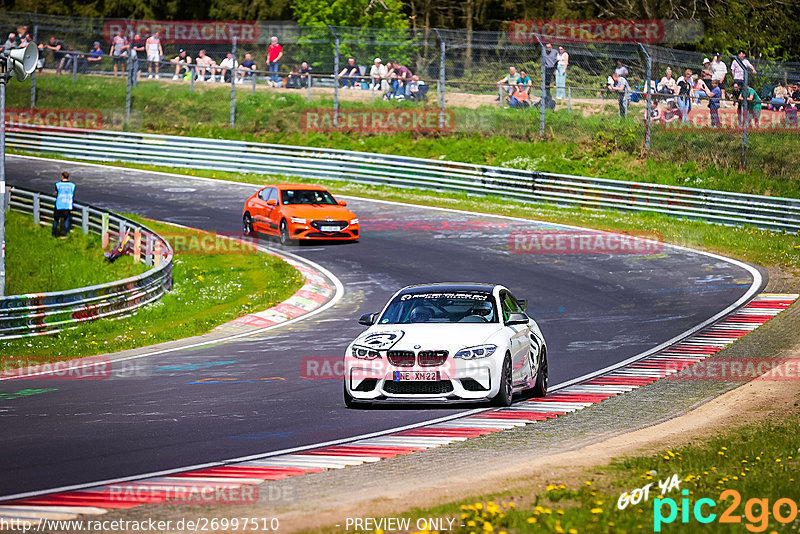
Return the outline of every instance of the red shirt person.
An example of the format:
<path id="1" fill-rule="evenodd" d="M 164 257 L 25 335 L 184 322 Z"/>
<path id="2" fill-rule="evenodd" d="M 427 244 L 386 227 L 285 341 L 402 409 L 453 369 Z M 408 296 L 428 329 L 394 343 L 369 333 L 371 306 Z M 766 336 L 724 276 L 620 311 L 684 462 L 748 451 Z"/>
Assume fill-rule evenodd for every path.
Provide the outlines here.
<path id="1" fill-rule="evenodd" d="M 278 38 L 274 35 L 271 39 L 271 43 L 268 48 L 267 60 L 267 64 L 271 79 L 269 83 L 270 87 L 278 87 L 280 82 L 280 78 L 278 74 L 279 68 L 279 63 L 283 56 L 283 48 L 278 42 Z"/>

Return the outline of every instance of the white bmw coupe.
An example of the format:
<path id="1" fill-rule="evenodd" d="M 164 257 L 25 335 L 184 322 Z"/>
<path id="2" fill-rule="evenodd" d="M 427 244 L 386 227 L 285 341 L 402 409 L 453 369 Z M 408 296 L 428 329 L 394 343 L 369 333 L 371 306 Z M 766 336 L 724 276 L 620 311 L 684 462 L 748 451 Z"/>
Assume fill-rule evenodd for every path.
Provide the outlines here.
<path id="1" fill-rule="evenodd" d="M 514 392 L 529 390 L 535 396 L 546 396 L 548 384 L 547 345 L 536 322 L 525 313 L 526 301 L 519 301 L 502 285 L 466 283 L 443 283 L 409 286 L 396 293 L 381 312 L 363 315 L 358 322 L 370 327 L 347 347 L 345 358 L 344 399 L 347 406 L 383 401 L 471 401 L 490 400 L 495 406 L 510 406 Z"/>

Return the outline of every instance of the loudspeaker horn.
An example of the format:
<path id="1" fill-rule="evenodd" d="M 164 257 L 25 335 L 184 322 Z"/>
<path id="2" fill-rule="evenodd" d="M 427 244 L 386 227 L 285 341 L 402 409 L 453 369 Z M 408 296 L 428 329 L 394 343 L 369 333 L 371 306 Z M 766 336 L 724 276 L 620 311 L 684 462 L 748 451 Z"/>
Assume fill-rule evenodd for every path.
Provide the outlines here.
<path id="1" fill-rule="evenodd" d="M 24 81 L 28 75 L 34 72 L 38 61 L 39 55 L 36 43 L 30 43 L 24 48 L 11 50 L 9 53 L 8 70 L 13 71 L 18 81 Z"/>

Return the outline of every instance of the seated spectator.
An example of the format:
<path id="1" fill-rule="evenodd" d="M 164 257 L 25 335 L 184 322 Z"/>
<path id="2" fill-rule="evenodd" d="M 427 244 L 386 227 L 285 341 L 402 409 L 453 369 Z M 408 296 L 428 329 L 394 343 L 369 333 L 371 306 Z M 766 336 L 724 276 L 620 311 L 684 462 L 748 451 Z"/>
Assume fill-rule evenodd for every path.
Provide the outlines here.
<path id="1" fill-rule="evenodd" d="M 774 88 L 772 96 L 771 102 L 775 107 L 776 110 L 780 110 L 787 102 L 787 98 L 790 91 L 784 86 L 783 82 L 779 81 L 777 86 Z"/>
<path id="2" fill-rule="evenodd" d="M 411 81 L 412 75 L 411 71 L 407 67 L 400 65 L 395 62 L 394 65 L 394 78 L 392 83 L 392 87 L 394 90 L 394 95 L 396 99 L 401 100 L 405 99 L 409 97 L 409 82 Z"/>
<path id="3" fill-rule="evenodd" d="M 67 51 L 63 59 L 63 66 L 60 71 L 66 71 L 71 72 L 74 66 L 77 67 L 78 55 L 75 51 L 74 46 L 69 46 Z"/>
<path id="4" fill-rule="evenodd" d="M 311 77 L 313 70 L 311 66 L 306 62 L 302 62 L 299 70 L 300 80 L 300 87 L 305 88 L 310 86 L 311 81 Z"/>
<path id="5" fill-rule="evenodd" d="M 219 83 L 230 83 L 231 79 L 231 73 L 232 69 L 236 69 L 238 67 L 238 63 L 231 52 L 228 52 L 225 59 L 221 62 L 217 71 L 219 75 Z"/>
<path id="6" fill-rule="evenodd" d="M 238 83 L 240 83 L 247 79 L 248 80 L 252 79 L 252 77 L 256 75 L 255 71 L 257 67 L 256 68 L 256 63 L 253 59 L 251 53 L 245 53 L 245 57 L 243 61 L 240 66 L 240 70 L 237 73 L 237 77 Z"/>
<path id="7" fill-rule="evenodd" d="M 293 65 L 292 69 L 286 79 L 285 83 L 285 87 L 287 88 L 300 89 L 300 67 L 297 65 Z"/>
<path id="8" fill-rule="evenodd" d="M 669 95 L 673 95 L 677 93 L 677 83 L 673 76 L 672 69 L 669 67 L 667 67 L 665 75 L 660 81 L 658 85 L 657 91 L 661 94 Z"/>
<path id="9" fill-rule="evenodd" d="M 519 74 L 514 66 L 509 66 L 509 73 L 503 78 L 496 83 L 498 90 L 502 90 L 505 94 L 504 96 L 513 94 L 517 85 L 519 84 L 520 78 Z M 502 100 L 499 95 L 494 101 L 499 102 Z"/>
<path id="10" fill-rule="evenodd" d="M 518 88 L 523 90 L 530 96 L 532 88 L 532 80 L 528 75 L 526 69 L 520 69 L 519 74 L 519 81 Z"/>
<path id="11" fill-rule="evenodd" d="M 358 79 L 360 76 L 360 70 L 354 57 L 349 57 L 347 64 L 339 73 L 337 77 L 339 81 L 340 85 L 343 89 L 355 88 L 358 83 Z"/>
<path id="12" fill-rule="evenodd" d="M 427 92 L 428 88 L 424 81 L 420 80 L 418 75 L 412 75 L 412 79 L 409 83 L 409 96 L 411 100 L 420 101 L 424 100 Z"/>
<path id="13" fill-rule="evenodd" d="M 800 82 L 791 85 L 786 97 L 787 103 L 785 108 L 786 118 L 787 126 L 798 127 L 798 111 L 800 111 Z"/>
<path id="14" fill-rule="evenodd" d="M 46 59 L 45 51 L 51 51 L 53 55 L 53 61 L 56 65 L 57 73 L 60 74 L 61 63 L 66 49 L 63 41 L 57 39 L 53 36 L 51 36 L 48 42 L 43 44 L 38 45 L 40 52 L 38 67 L 40 71 L 44 67 Z M 23 46 L 27 46 L 27 42 Z"/>
<path id="15" fill-rule="evenodd" d="M 9 51 L 16 48 L 17 43 L 16 34 L 12 32 L 13 33 L 9 33 L 8 38 L 4 44 L 0 51 Z"/>
<path id="16" fill-rule="evenodd" d="M 671 100 L 666 103 L 666 109 L 662 109 L 661 104 L 657 103 L 653 104 L 650 111 L 651 115 L 651 122 L 656 123 L 668 124 L 677 120 L 680 119 L 681 114 L 674 100 Z M 646 108 L 643 112 L 646 118 L 647 111 Z"/>
<path id="17" fill-rule="evenodd" d="M 382 64 L 381 58 L 375 58 L 374 62 L 370 69 L 370 74 L 371 89 L 376 90 L 381 90 L 385 91 L 388 90 L 388 82 L 386 81 L 387 71 L 387 67 Z"/>
<path id="18" fill-rule="evenodd" d="M 198 56 L 196 60 L 196 70 L 199 81 L 206 81 L 215 82 L 215 71 L 218 66 L 216 62 L 206 54 L 205 48 L 198 51 Z M 208 79 L 205 77 L 208 73 Z"/>
<path id="19" fill-rule="evenodd" d="M 707 85 L 701 80 L 698 74 L 694 74 L 692 77 L 692 81 L 695 100 L 694 100 L 696 105 L 700 105 L 700 96 L 705 94 L 708 89 Z"/>
<path id="20" fill-rule="evenodd" d="M 524 86 L 520 84 L 515 86 L 515 91 L 511 96 L 509 100 L 509 106 L 513 108 L 526 108 L 530 106 L 530 97 L 529 92 L 525 90 Z"/>
<path id="21" fill-rule="evenodd" d="M 93 43 L 93 47 L 89 54 L 85 59 L 89 68 L 95 67 L 99 67 L 99 66 L 104 56 L 104 53 L 100 46 L 100 42 L 96 41 Z"/>
<path id="22" fill-rule="evenodd" d="M 191 72 L 192 59 L 183 48 L 181 48 L 178 55 L 169 62 L 175 65 L 173 80 L 178 80 L 184 77 Z"/>

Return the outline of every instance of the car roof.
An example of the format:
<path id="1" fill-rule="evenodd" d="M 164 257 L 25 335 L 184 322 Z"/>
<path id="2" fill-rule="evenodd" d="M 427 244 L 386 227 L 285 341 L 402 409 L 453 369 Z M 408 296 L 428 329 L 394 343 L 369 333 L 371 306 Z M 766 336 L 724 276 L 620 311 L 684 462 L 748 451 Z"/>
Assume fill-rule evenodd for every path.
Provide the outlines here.
<path id="1" fill-rule="evenodd" d="M 274 187 L 280 190 L 289 189 L 321 190 L 327 191 L 328 189 L 323 186 L 315 184 L 284 183 L 283 183 L 281 184 L 268 184 L 264 187 Z"/>
<path id="2" fill-rule="evenodd" d="M 499 284 L 483 283 L 460 283 L 448 282 L 446 283 L 438 283 L 414 285 L 408 286 L 402 289 L 399 294 L 415 293 L 422 292 L 444 292 L 467 291 L 474 291 L 492 293 Z"/>

